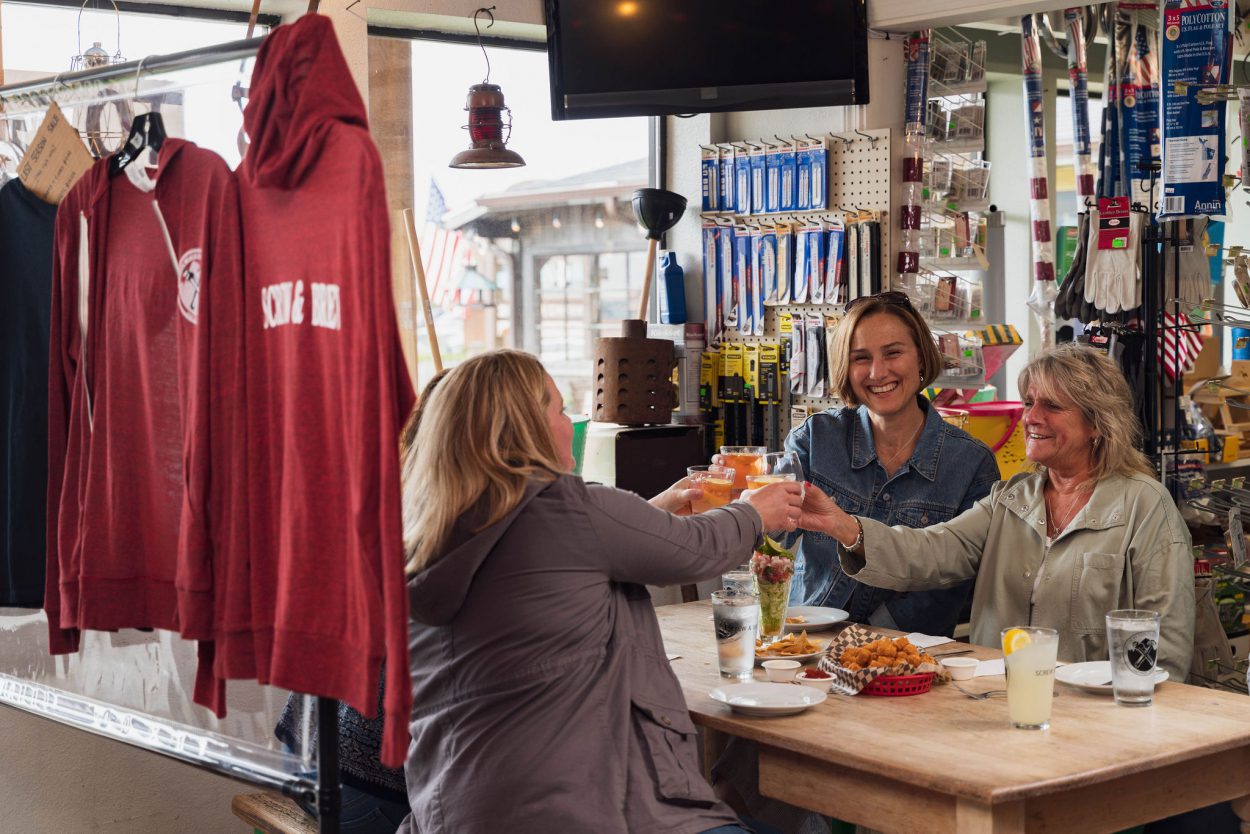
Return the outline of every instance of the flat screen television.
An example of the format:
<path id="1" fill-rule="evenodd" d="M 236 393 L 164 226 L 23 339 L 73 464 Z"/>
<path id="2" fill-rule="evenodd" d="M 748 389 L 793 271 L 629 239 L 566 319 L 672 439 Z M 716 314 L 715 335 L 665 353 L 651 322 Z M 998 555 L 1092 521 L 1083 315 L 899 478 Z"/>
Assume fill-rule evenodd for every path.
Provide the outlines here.
<path id="1" fill-rule="evenodd" d="M 868 101 L 866 0 L 810 0 L 792 5 L 755 0 L 545 0 L 553 119 L 557 120 L 861 104 Z"/>

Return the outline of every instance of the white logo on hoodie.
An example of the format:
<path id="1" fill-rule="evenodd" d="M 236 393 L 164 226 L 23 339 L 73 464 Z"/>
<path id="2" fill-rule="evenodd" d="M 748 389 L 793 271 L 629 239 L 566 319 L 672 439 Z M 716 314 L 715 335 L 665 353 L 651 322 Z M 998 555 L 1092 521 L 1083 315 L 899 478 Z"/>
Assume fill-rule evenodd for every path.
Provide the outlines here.
<path id="1" fill-rule="evenodd" d="M 305 323 L 305 286 L 302 280 L 275 283 L 261 288 L 262 297 L 263 329 L 269 329 L 287 325 L 299 325 Z M 311 282 L 310 286 L 312 301 L 311 326 L 337 330 L 341 330 L 340 285 Z"/>
<path id="2" fill-rule="evenodd" d="M 194 248 L 185 252 L 177 263 L 178 285 L 178 304 L 181 314 L 194 325 L 198 322 L 198 304 L 200 296 L 201 268 L 201 248 Z"/>

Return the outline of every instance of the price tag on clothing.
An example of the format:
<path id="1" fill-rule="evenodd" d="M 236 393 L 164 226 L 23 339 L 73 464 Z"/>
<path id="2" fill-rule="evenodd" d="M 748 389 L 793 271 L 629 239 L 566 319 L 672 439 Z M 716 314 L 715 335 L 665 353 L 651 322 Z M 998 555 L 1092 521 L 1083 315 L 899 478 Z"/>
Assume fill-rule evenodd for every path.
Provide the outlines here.
<path id="1" fill-rule="evenodd" d="M 21 161 L 19 167 L 19 177 L 26 188 L 37 197 L 51 204 L 58 204 L 82 175 L 90 168 L 94 161 L 78 132 L 56 104 L 52 103 Z"/>
<path id="2" fill-rule="evenodd" d="M 1229 511 L 1228 520 L 1228 531 L 1234 568 L 1240 568 L 1244 565 L 1246 560 L 1245 543 L 1239 507 L 1234 507 Z"/>

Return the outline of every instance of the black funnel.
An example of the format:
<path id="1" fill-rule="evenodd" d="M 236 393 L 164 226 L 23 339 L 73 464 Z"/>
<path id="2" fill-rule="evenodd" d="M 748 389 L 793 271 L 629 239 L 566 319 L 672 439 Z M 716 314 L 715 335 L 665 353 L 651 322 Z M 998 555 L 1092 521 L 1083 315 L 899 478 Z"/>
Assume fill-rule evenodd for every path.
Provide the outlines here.
<path id="1" fill-rule="evenodd" d="M 676 225 L 683 215 L 688 202 L 684 196 L 664 189 L 645 188 L 634 191 L 632 201 L 633 209 L 639 224 L 647 231 L 646 237 L 653 240 L 658 240 L 662 234 Z"/>

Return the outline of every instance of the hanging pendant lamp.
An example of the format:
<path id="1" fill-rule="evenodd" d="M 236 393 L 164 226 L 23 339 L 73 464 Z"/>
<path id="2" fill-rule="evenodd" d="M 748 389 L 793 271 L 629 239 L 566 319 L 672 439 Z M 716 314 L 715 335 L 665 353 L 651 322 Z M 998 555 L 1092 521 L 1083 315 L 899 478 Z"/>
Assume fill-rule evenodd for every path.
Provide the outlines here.
<path id="1" fill-rule="evenodd" d="M 511 111 L 506 106 L 503 92 L 499 86 L 490 83 L 490 61 L 482 42 L 477 17 L 484 12 L 490 19 L 487 28 L 494 25 L 493 7 L 476 9 L 473 17 L 479 45 L 486 60 L 487 74 L 483 83 L 470 86 L 465 109 L 469 114 L 469 122 L 465 127 L 470 133 L 471 144 L 469 148 L 456 154 L 448 165 L 452 168 L 465 169 L 489 169 L 521 167 L 526 163 L 518 153 L 506 148 L 511 132 Z M 506 123 L 502 117 L 506 111 L 507 117 Z"/>

